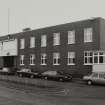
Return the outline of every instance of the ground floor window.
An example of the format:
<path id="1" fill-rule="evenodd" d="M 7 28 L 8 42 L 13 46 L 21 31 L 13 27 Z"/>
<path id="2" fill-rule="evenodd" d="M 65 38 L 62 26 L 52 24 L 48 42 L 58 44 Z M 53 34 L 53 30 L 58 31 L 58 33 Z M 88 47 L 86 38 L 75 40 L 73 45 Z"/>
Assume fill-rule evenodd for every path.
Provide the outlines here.
<path id="1" fill-rule="evenodd" d="M 75 65 L 75 52 L 68 52 L 68 65 Z"/>
<path id="2" fill-rule="evenodd" d="M 30 65 L 35 65 L 35 56 L 36 55 L 32 54 L 30 56 Z"/>
<path id="3" fill-rule="evenodd" d="M 92 64 L 93 62 L 93 53 L 89 51 L 88 51 L 84 53 L 84 63 L 87 64 Z"/>
<path id="4" fill-rule="evenodd" d="M 90 65 L 89 64 L 91 65 L 92 64 L 105 64 L 105 52 L 103 51 L 85 51 L 84 54 L 84 64 Z"/>
<path id="5" fill-rule="evenodd" d="M 24 55 L 20 55 L 20 65 L 24 65 Z"/>
<path id="6" fill-rule="evenodd" d="M 60 65 L 60 53 L 53 53 L 53 65 Z"/>
<path id="7" fill-rule="evenodd" d="M 47 55 L 44 53 L 42 53 L 41 56 L 41 65 L 47 65 Z"/>

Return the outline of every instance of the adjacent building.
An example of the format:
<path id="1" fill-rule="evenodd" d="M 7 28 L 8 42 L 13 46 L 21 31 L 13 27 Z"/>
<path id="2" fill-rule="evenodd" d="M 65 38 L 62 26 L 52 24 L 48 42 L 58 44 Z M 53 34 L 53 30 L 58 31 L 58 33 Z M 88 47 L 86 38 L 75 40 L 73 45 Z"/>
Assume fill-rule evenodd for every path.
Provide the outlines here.
<path id="1" fill-rule="evenodd" d="M 57 70 L 79 75 L 83 75 L 88 73 L 92 71 L 92 65 L 97 64 L 105 64 L 105 20 L 102 18 L 93 18 L 95 19 L 90 19 L 59 25 L 40 29 L 32 30 L 25 30 L 22 32 L 1 37 L 0 38 L 0 66 L 3 67 L 12 67 L 21 69 L 22 68 L 30 68 L 35 71 Z"/>

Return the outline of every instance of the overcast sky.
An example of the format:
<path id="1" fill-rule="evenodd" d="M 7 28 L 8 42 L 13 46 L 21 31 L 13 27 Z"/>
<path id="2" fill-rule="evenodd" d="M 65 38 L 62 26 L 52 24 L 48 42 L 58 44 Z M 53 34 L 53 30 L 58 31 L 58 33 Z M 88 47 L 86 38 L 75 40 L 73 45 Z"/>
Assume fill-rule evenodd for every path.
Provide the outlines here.
<path id="1" fill-rule="evenodd" d="M 23 28 L 25 28 L 29 27 L 32 29 L 43 28 L 41 27 L 51 26 L 59 24 L 67 23 L 80 20 L 89 18 L 94 17 L 101 17 L 105 18 L 105 0 L 0 0 L 0 36 L 2 36 L 8 34 L 8 7 L 10 10 L 10 33 L 14 33 L 21 32 Z"/>

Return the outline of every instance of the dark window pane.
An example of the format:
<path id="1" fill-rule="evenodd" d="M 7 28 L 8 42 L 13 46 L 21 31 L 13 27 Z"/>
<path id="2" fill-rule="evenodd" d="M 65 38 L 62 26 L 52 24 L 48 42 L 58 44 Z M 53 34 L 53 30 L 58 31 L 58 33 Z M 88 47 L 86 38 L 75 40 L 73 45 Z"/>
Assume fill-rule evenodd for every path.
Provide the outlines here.
<path id="1" fill-rule="evenodd" d="M 98 56 L 94 57 L 94 63 L 98 63 L 98 57 L 96 57 Z"/>
<path id="2" fill-rule="evenodd" d="M 73 58 L 73 63 L 75 63 L 75 58 Z"/>
<path id="3" fill-rule="evenodd" d="M 93 60 L 91 56 L 90 59 L 90 63 L 93 63 Z"/>
<path id="4" fill-rule="evenodd" d="M 60 64 L 60 59 L 58 59 L 58 64 Z"/>
<path id="5" fill-rule="evenodd" d="M 99 63 L 103 63 L 103 56 L 100 56 L 99 59 Z"/>
<path id="6" fill-rule="evenodd" d="M 85 52 L 85 56 L 87 56 L 87 52 Z"/>
<path id="7" fill-rule="evenodd" d="M 56 59 L 54 59 L 54 64 L 56 64 Z"/>
<path id="8" fill-rule="evenodd" d="M 45 63 L 47 63 L 47 59 L 45 59 Z"/>
<path id="9" fill-rule="evenodd" d="M 87 58 L 85 58 L 85 63 L 87 63 Z"/>

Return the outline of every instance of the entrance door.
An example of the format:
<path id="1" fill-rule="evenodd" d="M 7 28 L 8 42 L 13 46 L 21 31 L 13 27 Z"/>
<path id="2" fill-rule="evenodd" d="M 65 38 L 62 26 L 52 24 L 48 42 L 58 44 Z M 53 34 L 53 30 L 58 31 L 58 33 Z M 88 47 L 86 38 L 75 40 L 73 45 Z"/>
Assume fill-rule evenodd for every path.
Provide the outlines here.
<path id="1" fill-rule="evenodd" d="M 4 56 L 3 59 L 4 67 L 13 67 L 14 65 L 14 56 Z"/>

